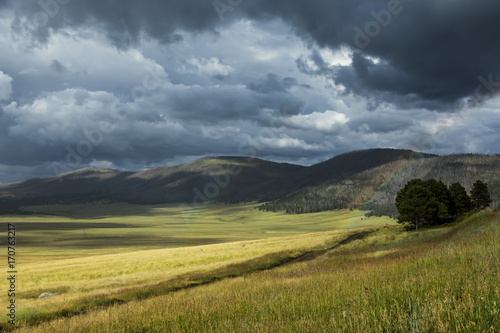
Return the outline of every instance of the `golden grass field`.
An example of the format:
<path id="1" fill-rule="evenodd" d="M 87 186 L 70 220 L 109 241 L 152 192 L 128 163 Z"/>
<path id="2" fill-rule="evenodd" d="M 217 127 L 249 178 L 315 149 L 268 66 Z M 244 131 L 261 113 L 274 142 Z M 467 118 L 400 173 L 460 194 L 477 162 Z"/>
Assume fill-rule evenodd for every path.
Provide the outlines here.
<path id="1" fill-rule="evenodd" d="M 366 218 L 363 211 L 341 210 L 302 215 L 289 215 L 282 213 L 272 213 L 259 211 L 256 204 L 218 205 L 197 208 L 175 205 L 144 206 L 124 204 L 88 204 L 84 205 L 66 205 L 27 207 L 27 210 L 58 215 L 38 215 L 0 217 L 0 223 L 16 222 L 22 246 L 19 251 L 20 260 L 25 263 L 54 259 L 106 254 L 123 253 L 140 250 L 173 248 L 277 237 L 332 230 L 338 230 L 395 223 L 393 219 L 376 217 Z"/>
<path id="2" fill-rule="evenodd" d="M 178 233 L 188 241 L 161 247 L 161 243 L 152 242 L 139 251 L 120 242 L 115 229 L 87 228 L 85 239 L 74 248 L 68 247 L 68 258 L 56 245 L 64 240 L 59 231 L 40 237 L 54 237 L 54 244 L 36 247 L 26 240 L 26 252 L 18 257 L 27 259 L 18 265 L 18 331 L 23 332 L 362 332 L 495 332 L 499 331 L 500 301 L 500 217 L 492 211 L 484 211 L 447 226 L 409 233 L 390 219 L 365 219 L 360 211 L 346 211 L 299 215 L 288 215 L 259 212 L 250 205 L 208 207 L 193 214 L 190 223 L 201 226 L 198 230 L 180 228 Z M 158 222 L 160 216 L 175 211 L 175 207 L 156 207 L 140 216 L 120 216 L 116 213 L 96 218 L 78 207 L 72 207 L 65 217 L 55 218 L 62 223 L 87 223 L 98 222 L 143 225 L 154 230 L 156 242 L 169 229 L 171 238 L 176 228 Z M 107 254 L 96 255 L 96 250 L 84 242 L 94 237 L 106 237 L 106 232 L 119 246 L 101 247 Z M 227 232 L 221 219 L 234 221 L 236 216 L 244 216 L 239 234 L 235 228 Z M 37 295 L 46 291 L 59 291 L 63 295 L 39 300 Z M 81 236 L 78 230 L 62 230 L 66 238 Z M 55 216 L 38 216 L 40 223 L 46 223 Z M 192 246 L 187 245 L 201 239 L 203 243 Z M 50 207 L 54 211 L 68 207 Z M 309 251 L 333 249 L 314 253 Z M 364 234 L 358 239 L 351 236 Z"/>

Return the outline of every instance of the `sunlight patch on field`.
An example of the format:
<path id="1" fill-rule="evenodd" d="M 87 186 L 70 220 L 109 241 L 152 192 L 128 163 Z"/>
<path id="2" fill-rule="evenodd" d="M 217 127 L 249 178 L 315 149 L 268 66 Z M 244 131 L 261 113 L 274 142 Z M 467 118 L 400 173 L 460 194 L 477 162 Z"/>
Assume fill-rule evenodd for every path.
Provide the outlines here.
<path id="1" fill-rule="evenodd" d="M 172 205 L 142 206 L 125 204 L 100 204 L 35 206 L 26 208 L 28 210 L 52 215 L 33 215 L 5 217 L 0 217 L 0 223 L 16 223 L 20 238 L 19 261 L 30 262 L 104 254 L 121 253 L 140 250 L 184 247 L 277 237 L 324 231 L 358 228 L 388 224 L 395 224 L 395 220 L 384 217 L 376 217 L 366 218 L 363 211 L 353 210 L 328 211 L 310 214 L 294 215 L 259 211 L 256 204 L 222 205 L 195 208 L 191 207 L 188 212 L 184 206 Z"/>
<path id="2" fill-rule="evenodd" d="M 46 311 L 50 308 L 56 308 L 69 304 L 77 304 L 82 298 L 101 297 L 118 293 L 130 287 L 148 286 L 177 277 L 193 273 L 208 272 L 227 265 L 239 263 L 252 259 L 261 257 L 267 254 L 288 250 L 292 250 L 300 252 L 326 248 L 343 237 L 343 231 L 326 232 L 265 239 L 199 246 L 167 249 L 138 251 L 127 253 L 47 261 L 35 263 L 17 264 L 18 274 L 21 278 L 17 295 L 19 302 L 19 315 Z M 60 292 L 64 295 L 44 300 L 37 299 L 42 292 Z M 1 301 L 6 302 L 5 296 L 2 295 Z"/>

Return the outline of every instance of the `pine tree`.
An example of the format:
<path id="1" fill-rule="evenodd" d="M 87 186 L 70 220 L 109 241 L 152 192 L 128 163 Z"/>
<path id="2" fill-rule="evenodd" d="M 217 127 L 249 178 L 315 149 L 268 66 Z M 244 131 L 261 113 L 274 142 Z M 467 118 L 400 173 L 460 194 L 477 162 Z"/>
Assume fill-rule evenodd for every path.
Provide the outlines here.
<path id="1" fill-rule="evenodd" d="M 396 206 L 400 214 L 399 216 L 398 223 L 410 222 L 415 226 L 417 231 L 420 229 L 418 228 L 427 222 L 424 217 L 424 212 L 427 206 L 430 195 L 429 191 L 425 187 L 423 181 L 419 179 L 413 179 L 407 183 L 403 189 L 399 191 L 396 197 Z"/>
<path id="2" fill-rule="evenodd" d="M 452 217 L 450 213 L 453 209 L 451 197 L 447 188 L 441 181 L 437 181 L 433 179 L 425 181 L 418 179 L 413 179 L 407 183 L 403 189 L 399 191 L 396 197 L 396 206 L 400 214 L 398 223 L 403 223 L 408 222 L 416 226 L 416 230 L 425 225 L 433 225 L 445 223 Z"/>
<path id="3" fill-rule="evenodd" d="M 471 200 L 467 193 L 465 189 L 460 183 L 456 182 L 449 187 L 449 191 L 453 201 L 455 205 L 455 210 L 457 215 L 461 215 L 469 212 L 473 208 Z"/>
<path id="4" fill-rule="evenodd" d="M 437 218 L 433 221 L 435 225 L 436 224 L 440 224 L 451 218 L 452 216 L 456 215 L 456 206 L 451 196 L 451 194 L 447 186 L 440 180 L 433 179 L 429 179 L 424 182 L 426 186 L 431 192 L 437 203 L 439 203 L 438 207 Z"/>
<path id="5" fill-rule="evenodd" d="M 472 189 L 471 190 L 471 200 L 474 207 L 478 209 L 485 209 L 491 204 L 492 200 L 489 193 L 488 189 L 488 185 L 480 180 L 477 180 L 473 185 Z"/>

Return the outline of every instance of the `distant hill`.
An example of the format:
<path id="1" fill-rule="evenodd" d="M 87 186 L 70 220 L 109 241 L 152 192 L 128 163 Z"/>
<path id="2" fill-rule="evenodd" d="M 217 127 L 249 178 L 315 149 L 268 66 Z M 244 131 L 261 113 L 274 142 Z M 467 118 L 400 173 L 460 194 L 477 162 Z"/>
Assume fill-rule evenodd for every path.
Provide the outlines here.
<path id="1" fill-rule="evenodd" d="M 0 197 L 5 201 L 28 204 L 71 203 L 103 200 L 125 202 L 141 204 L 180 203 L 191 203 L 199 192 L 198 201 L 213 199 L 221 201 L 242 201 L 253 197 L 253 193 L 269 182 L 296 172 L 305 167 L 283 163 L 270 162 L 254 158 L 234 157 L 217 157 L 215 158 L 205 158 L 176 167 L 162 167 L 135 173 L 104 169 L 83 169 L 71 172 L 55 177 L 44 179 L 32 179 L 8 185 L 0 186 Z"/>
<path id="2" fill-rule="evenodd" d="M 285 211 L 289 213 L 305 213 L 344 208 L 358 208 L 374 210 L 376 214 L 391 215 L 395 213 L 394 196 L 412 178 L 437 178 L 448 184 L 458 181 L 469 189 L 477 178 L 488 183 L 493 200 L 492 207 L 500 207 L 500 156 L 472 155 L 459 155 L 441 156 L 419 153 L 409 150 L 385 149 L 372 149 L 343 154 L 321 163 L 307 167 L 283 163 L 275 163 L 254 158 L 238 157 L 223 157 L 205 158 L 175 167 L 164 167 L 138 172 L 124 172 L 106 169 L 84 169 L 45 179 L 33 179 L 8 185 L 0 186 L 0 205 L 5 212 L 16 212 L 19 205 L 28 205 L 101 201 L 123 202 L 139 204 L 184 203 L 198 203 L 209 200 L 231 203 L 246 201 L 262 201 L 261 209 L 271 211 Z"/>
<path id="3" fill-rule="evenodd" d="M 289 177 L 278 179 L 266 189 L 262 195 L 261 201 L 267 201 L 276 199 L 301 190 L 307 190 L 312 187 L 349 182 L 350 179 L 363 172 L 397 161 L 405 161 L 433 157 L 437 155 L 419 153 L 409 150 L 387 149 L 372 149 L 351 152 L 339 155 L 328 160 L 303 169 Z"/>

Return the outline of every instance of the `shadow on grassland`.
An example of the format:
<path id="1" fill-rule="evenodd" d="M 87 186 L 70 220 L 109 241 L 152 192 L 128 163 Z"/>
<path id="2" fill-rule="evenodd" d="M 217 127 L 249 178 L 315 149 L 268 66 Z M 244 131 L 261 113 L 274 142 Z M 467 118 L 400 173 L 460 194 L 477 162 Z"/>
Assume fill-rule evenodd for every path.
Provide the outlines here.
<path id="1" fill-rule="evenodd" d="M 15 224 L 17 229 L 19 232 L 28 231 L 68 231 L 72 230 L 93 229 L 105 229 L 128 228 L 141 228 L 141 226 L 132 225 L 132 224 L 119 223 L 115 223 L 81 222 L 16 222 Z"/>
<path id="2" fill-rule="evenodd" d="M 154 216 L 159 214 L 155 210 L 156 206 L 150 205 L 141 205 L 122 203 L 81 203 L 79 204 L 57 205 L 27 206 L 23 206 L 22 209 L 24 213 L 23 215 L 44 215 L 59 216 L 74 219 L 99 219 L 116 217 L 139 216 Z"/>
<path id="3" fill-rule="evenodd" d="M 128 248 L 135 249 L 139 247 L 156 247 L 160 248 L 185 247 L 189 247 L 203 245 L 217 244 L 226 242 L 229 240 L 218 238 L 195 238 L 179 237 L 157 236 L 151 235 L 147 236 L 125 235 L 114 236 L 108 235 L 86 235 L 82 233 L 70 235 L 57 235 L 53 237 L 42 237 L 34 235 L 25 235 L 19 240 L 18 244 L 23 247 L 42 248 L 53 248 L 69 250 L 105 249 L 120 248 Z"/>

